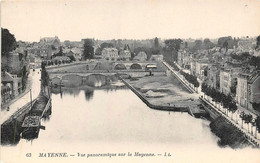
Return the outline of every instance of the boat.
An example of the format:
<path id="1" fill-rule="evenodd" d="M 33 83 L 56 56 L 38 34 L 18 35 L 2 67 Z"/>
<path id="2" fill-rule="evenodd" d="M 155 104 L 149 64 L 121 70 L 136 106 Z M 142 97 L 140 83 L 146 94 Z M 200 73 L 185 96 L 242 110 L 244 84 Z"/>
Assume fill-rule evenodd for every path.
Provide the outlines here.
<path id="1" fill-rule="evenodd" d="M 24 120 L 22 126 L 22 133 L 21 137 L 26 139 L 30 139 L 37 138 L 39 133 L 39 131 L 41 124 L 40 117 L 38 116 L 26 116 Z"/>

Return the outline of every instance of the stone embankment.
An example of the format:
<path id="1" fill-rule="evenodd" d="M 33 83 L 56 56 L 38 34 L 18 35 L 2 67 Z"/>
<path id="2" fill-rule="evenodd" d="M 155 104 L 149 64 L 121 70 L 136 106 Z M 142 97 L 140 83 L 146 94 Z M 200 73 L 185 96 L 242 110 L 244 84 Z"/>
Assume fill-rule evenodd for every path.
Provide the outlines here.
<path id="1" fill-rule="evenodd" d="M 121 79 L 125 85 L 135 93 L 146 105 L 153 109 L 161 110 L 170 111 L 176 111 L 185 112 L 189 111 L 187 109 L 187 107 L 181 107 L 173 106 L 169 106 L 155 105 L 150 103 L 145 96 L 144 96 L 135 88 L 127 82 L 122 78 Z"/>

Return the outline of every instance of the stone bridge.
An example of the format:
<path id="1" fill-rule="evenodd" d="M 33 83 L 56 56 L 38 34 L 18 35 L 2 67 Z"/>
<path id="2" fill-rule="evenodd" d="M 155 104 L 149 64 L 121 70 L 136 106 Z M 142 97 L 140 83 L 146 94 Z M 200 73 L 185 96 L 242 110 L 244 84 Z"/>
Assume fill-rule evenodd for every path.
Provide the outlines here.
<path id="1" fill-rule="evenodd" d="M 79 85 L 85 84 L 87 84 L 83 82 L 91 82 L 90 85 L 94 83 L 93 81 L 99 81 L 103 84 L 105 84 L 110 81 L 116 76 L 114 75 L 125 75 L 133 77 L 142 77 L 150 74 L 150 72 L 148 71 L 138 70 L 140 71 L 134 70 L 136 71 L 130 71 L 124 70 L 126 71 L 106 71 L 86 72 L 61 72 L 49 73 L 49 76 L 53 85 L 62 85 L 70 87 L 77 86 L 81 86 Z M 164 71 L 157 71 L 152 73 L 155 75 L 164 75 L 167 73 Z"/>
<path id="2" fill-rule="evenodd" d="M 113 69 L 116 70 L 128 70 L 132 69 L 130 70 L 134 69 L 145 70 L 147 65 L 157 65 L 157 62 L 114 62 L 113 65 Z"/>
<path id="3" fill-rule="evenodd" d="M 129 75 L 132 77 L 141 77 L 147 75 L 149 75 L 150 72 L 146 70 L 146 66 L 149 65 L 157 65 L 157 66 L 155 66 L 160 68 L 153 69 L 153 74 L 165 74 L 165 69 L 163 69 L 159 66 L 158 67 L 158 62 L 87 62 L 83 63 L 70 65 L 66 65 L 62 66 L 62 65 L 54 67 L 47 67 L 47 71 L 51 80 L 53 84 L 59 85 L 76 86 L 82 84 L 82 81 L 89 81 L 91 77 L 92 78 L 91 80 L 95 78 L 100 81 L 108 81 L 116 74 L 125 75 Z"/>

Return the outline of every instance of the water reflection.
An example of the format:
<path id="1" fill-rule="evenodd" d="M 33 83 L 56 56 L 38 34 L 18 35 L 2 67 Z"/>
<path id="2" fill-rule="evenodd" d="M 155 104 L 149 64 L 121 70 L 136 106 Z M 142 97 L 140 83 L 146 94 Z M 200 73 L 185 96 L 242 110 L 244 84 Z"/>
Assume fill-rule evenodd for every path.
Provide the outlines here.
<path id="1" fill-rule="evenodd" d="M 177 113 L 170 113 L 151 109 L 144 104 L 132 91 L 128 89 L 119 81 L 114 80 L 101 87 L 92 87 L 84 85 L 74 88 L 67 88 L 63 87 L 56 89 L 52 89 L 52 109 L 46 117 L 41 121 L 43 126 L 45 126 L 45 130 L 40 132 L 37 139 L 34 139 L 33 147 L 41 150 L 44 146 L 48 149 L 52 149 L 52 143 L 45 143 L 58 141 L 60 145 L 67 145 L 73 141 L 84 143 L 86 147 L 90 143 L 105 142 L 115 143 L 126 142 L 130 142 L 134 144 L 145 143 L 149 144 L 154 143 L 164 143 L 171 146 L 177 145 L 194 144 L 203 144 L 209 146 L 217 146 L 217 142 L 218 138 L 212 134 L 209 128 L 209 122 L 199 119 L 195 119 L 187 114 Z M 20 136 L 15 141 L 18 146 L 25 143 L 19 143 Z M 11 125 L 10 130 L 15 131 Z M 13 140 L 8 140 L 9 144 Z M 63 94 L 61 97 L 58 93 Z"/>
<path id="2" fill-rule="evenodd" d="M 76 82 L 78 83 L 82 83 L 78 85 L 73 87 L 72 88 L 70 80 L 67 80 L 66 81 L 64 85 L 60 84 L 57 84 L 53 83 L 52 89 L 52 93 L 55 94 L 60 94 L 60 97 L 63 98 L 63 95 L 69 94 L 74 96 L 72 97 L 77 97 L 79 94 L 81 89 L 85 91 L 85 98 L 87 101 L 92 99 L 93 98 L 94 90 L 99 90 L 99 89 L 107 91 L 105 92 L 115 91 L 119 89 L 127 89 L 127 87 L 119 80 L 117 76 L 113 75 L 111 76 L 107 76 L 100 74 L 93 74 L 86 77 L 78 78 L 79 79 L 83 81 L 81 82 Z M 61 81 L 56 81 L 59 83 L 64 83 Z M 66 78 L 67 79 L 69 78 L 69 75 L 67 75 Z M 73 79 L 72 77 L 71 81 Z M 55 82 L 55 80 L 52 81 Z"/>
<path id="3" fill-rule="evenodd" d="M 94 94 L 94 91 L 90 89 L 86 90 L 85 91 L 85 99 L 88 101 L 92 99 Z"/>

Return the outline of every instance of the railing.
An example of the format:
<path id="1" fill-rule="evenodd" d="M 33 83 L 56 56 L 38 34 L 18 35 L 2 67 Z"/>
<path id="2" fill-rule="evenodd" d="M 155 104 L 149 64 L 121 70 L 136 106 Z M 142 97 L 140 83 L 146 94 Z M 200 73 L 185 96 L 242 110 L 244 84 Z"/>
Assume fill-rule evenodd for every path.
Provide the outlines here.
<path id="1" fill-rule="evenodd" d="M 31 102 L 29 102 L 19 109 L 12 115 L 11 115 L 9 119 L 7 119 L 4 123 L 3 121 L 3 125 L 5 123 L 7 123 L 13 119 L 17 119 L 20 115 L 24 114 L 26 111 L 30 111 L 32 108 L 30 107 L 34 105 L 34 103 L 38 100 L 36 99 L 35 99 Z"/>
<path id="2" fill-rule="evenodd" d="M 241 132 L 242 132 L 250 143 L 258 147 L 260 147 L 260 141 L 253 137 L 249 134 L 241 129 L 239 125 L 230 120 L 226 115 L 215 106 L 205 99 L 203 98 L 199 98 L 202 100 L 206 103 L 212 108 L 229 122 Z"/>
<path id="3" fill-rule="evenodd" d="M 188 90 L 192 93 L 196 93 L 196 92 L 191 86 L 190 88 L 190 83 L 181 78 L 172 68 L 168 63 L 164 62 L 163 63 L 174 75 Z"/>
<path id="4" fill-rule="evenodd" d="M 46 104 L 44 109 L 40 117 L 41 119 L 43 116 L 49 108 L 51 105 L 51 98 L 49 98 L 47 104 Z"/>

